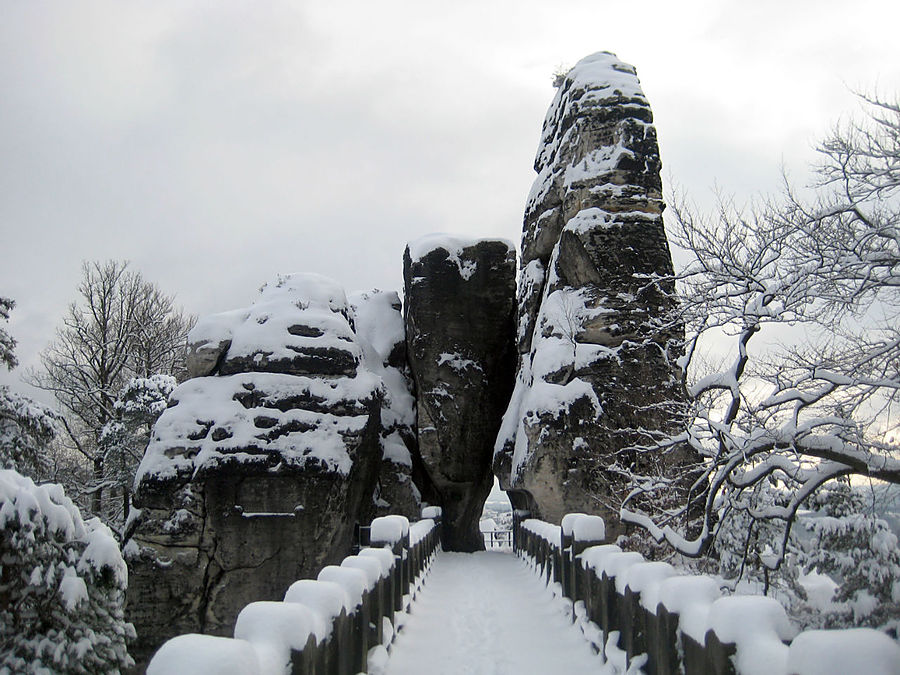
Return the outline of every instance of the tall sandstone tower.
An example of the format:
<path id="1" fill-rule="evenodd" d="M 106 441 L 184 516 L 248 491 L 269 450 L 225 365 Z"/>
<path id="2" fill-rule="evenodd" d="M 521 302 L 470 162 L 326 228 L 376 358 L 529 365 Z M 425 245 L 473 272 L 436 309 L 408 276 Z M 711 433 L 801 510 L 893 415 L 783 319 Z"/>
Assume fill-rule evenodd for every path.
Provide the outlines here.
<path id="1" fill-rule="evenodd" d="M 660 320 L 672 310 L 672 263 L 663 226 L 659 152 L 651 111 L 633 67 L 618 60 L 613 54 L 602 52 L 582 59 L 562 80 L 545 120 L 535 167 L 538 174 L 528 199 L 523 228 L 517 329 L 518 369 L 516 386 L 495 447 L 494 470 L 517 508 L 526 508 L 539 517 L 556 522 L 567 512 L 581 511 L 605 516 L 614 537 L 619 531 L 617 514 L 631 475 L 662 476 L 687 458 L 635 450 L 651 442 L 653 433 L 669 431 L 683 395 L 676 365 L 680 329 L 667 329 Z"/>

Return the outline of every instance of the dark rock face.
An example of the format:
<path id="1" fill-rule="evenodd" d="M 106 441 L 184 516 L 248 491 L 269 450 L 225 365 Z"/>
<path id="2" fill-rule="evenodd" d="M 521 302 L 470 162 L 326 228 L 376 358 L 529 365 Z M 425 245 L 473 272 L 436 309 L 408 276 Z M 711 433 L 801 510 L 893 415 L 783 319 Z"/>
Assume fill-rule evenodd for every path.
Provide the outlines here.
<path id="1" fill-rule="evenodd" d="M 627 488 L 629 473 L 661 476 L 689 458 L 636 452 L 633 446 L 649 443 L 652 432 L 671 429 L 675 411 L 683 398 L 677 366 L 678 330 L 663 328 L 657 320 L 671 308 L 672 264 L 663 227 L 659 153 L 650 109 L 633 68 L 605 52 L 585 58 L 567 74 L 548 112 L 535 165 L 538 174 L 526 207 L 522 246 L 517 338 L 519 361 L 516 388 L 496 444 L 495 471 L 517 507 L 528 508 L 538 516 L 556 523 L 567 512 L 595 513 L 606 518 L 611 536 L 617 535 L 618 509 Z"/>
<path id="2" fill-rule="evenodd" d="M 280 600 L 289 584 L 341 559 L 351 547 L 355 522 L 368 520 L 374 511 L 373 497 L 382 461 L 382 414 L 386 399 L 383 377 L 365 366 L 367 346 L 354 332 L 353 314 L 341 288 L 325 278 L 293 274 L 266 286 L 251 309 L 205 318 L 191 334 L 191 372 L 205 375 L 186 381 L 174 391 L 138 470 L 134 520 L 130 524 L 126 553 L 129 563 L 128 615 L 139 635 L 131 652 L 140 666 L 164 640 L 183 632 L 230 635 L 238 611 L 251 600 Z M 284 372 L 269 372 L 277 362 Z"/>
<path id="3" fill-rule="evenodd" d="M 514 372 L 515 253 L 507 242 L 488 240 L 467 241 L 436 235 L 409 244 L 404 257 L 405 313 L 408 356 L 417 392 L 418 436 L 421 464 L 417 478 L 425 500 L 443 508 L 443 545 L 446 550 L 469 551 L 484 549 L 478 525 L 483 503 L 492 486 L 491 464 L 494 440 L 512 388 Z"/>

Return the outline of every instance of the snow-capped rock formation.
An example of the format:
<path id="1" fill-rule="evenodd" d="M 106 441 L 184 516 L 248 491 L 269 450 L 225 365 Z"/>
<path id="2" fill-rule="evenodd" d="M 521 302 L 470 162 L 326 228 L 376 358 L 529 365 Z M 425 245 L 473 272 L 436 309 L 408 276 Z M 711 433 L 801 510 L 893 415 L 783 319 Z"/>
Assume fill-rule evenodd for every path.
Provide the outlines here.
<path id="1" fill-rule="evenodd" d="M 665 332 L 657 321 L 670 307 L 672 263 L 663 227 L 659 153 L 651 111 L 634 70 L 609 53 L 598 53 L 581 60 L 565 77 L 548 112 L 535 165 L 538 174 L 527 203 L 523 230 L 517 332 L 519 363 L 516 386 L 496 444 L 494 468 L 518 508 L 529 508 L 540 518 L 558 522 L 564 513 L 581 511 L 603 515 L 616 535 L 617 511 L 628 474 L 659 474 L 658 455 L 638 455 L 628 447 L 648 440 L 642 432 L 666 428 L 673 416 L 668 404 L 682 399 L 670 340 L 678 331 Z"/>
<path id="2" fill-rule="evenodd" d="M 372 291 L 352 293 L 348 298 L 352 307 L 357 335 L 363 347 L 366 367 L 380 376 L 384 384 L 384 395 L 382 400 L 380 441 L 382 450 L 382 456 L 375 496 L 375 517 L 388 514 L 403 515 L 413 520 L 418 519 L 421 509 L 421 496 L 413 480 L 413 460 L 417 455 L 416 413 L 412 379 L 407 360 L 405 329 L 400 300 L 397 292 Z"/>
<path id="3" fill-rule="evenodd" d="M 289 584 L 348 554 L 356 521 L 368 522 L 374 512 L 374 499 L 384 445 L 399 477 L 389 490 L 404 512 L 416 503 L 406 467 L 412 463 L 398 446 L 411 436 L 412 408 L 407 382 L 390 360 L 397 342 L 402 342 L 402 324 L 394 296 L 367 295 L 356 304 L 362 335 L 354 330 L 356 316 L 339 284 L 317 275 L 289 275 L 265 286 L 251 308 L 201 319 L 190 335 L 192 379 L 182 383 L 171 395 L 168 408 L 158 420 L 136 478 L 135 517 L 129 525 L 128 553 L 131 575 L 127 606 L 139 637 L 132 651 L 139 664 L 165 639 L 182 632 L 230 633 L 239 609 L 251 601 L 280 599 Z M 385 331 L 377 315 L 384 304 L 390 310 Z"/>
<path id="4" fill-rule="evenodd" d="M 464 551 L 484 549 L 479 527 L 480 514 L 493 482 L 491 468 L 493 443 L 512 388 L 515 365 L 514 331 L 516 258 L 512 244 L 495 240 L 464 240 L 443 235 L 432 235 L 410 243 L 404 256 L 405 310 L 408 356 L 417 391 L 419 451 L 425 475 L 419 478 L 424 500 L 443 507 L 443 548 Z"/>

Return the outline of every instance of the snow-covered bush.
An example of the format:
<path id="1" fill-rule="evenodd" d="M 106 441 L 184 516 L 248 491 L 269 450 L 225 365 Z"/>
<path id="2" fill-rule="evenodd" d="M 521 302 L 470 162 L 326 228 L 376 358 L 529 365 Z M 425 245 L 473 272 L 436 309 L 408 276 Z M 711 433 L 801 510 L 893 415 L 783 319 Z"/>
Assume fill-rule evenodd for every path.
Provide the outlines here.
<path id="1" fill-rule="evenodd" d="M 121 499 L 108 501 L 103 512 L 104 519 L 120 534 L 129 514 L 132 485 L 137 467 L 148 444 L 152 427 L 167 406 L 168 397 L 178 384 L 173 376 L 159 373 L 146 377 L 133 377 L 123 386 L 114 405 L 114 418 L 105 424 L 101 431 L 99 445 L 103 462 L 104 477 L 109 487 L 109 493 L 119 495 Z"/>
<path id="2" fill-rule="evenodd" d="M 726 506 L 720 510 L 714 549 L 719 574 L 733 586 L 741 585 L 742 592 L 755 588 L 782 601 L 800 625 L 806 628 L 843 628 L 869 626 L 897 634 L 900 627 L 900 550 L 897 537 L 885 521 L 874 515 L 862 491 L 843 482 L 830 482 L 807 499 L 801 516 L 788 533 L 781 520 L 758 518 L 762 512 L 783 507 L 791 496 L 776 485 L 763 481 L 741 495 L 724 494 L 723 502 Z"/>
<path id="3" fill-rule="evenodd" d="M 57 484 L 37 485 L 30 479 L 12 470 L 0 470 L 0 655 L 0 673 L 113 673 L 132 664 L 125 642 L 134 637 L 134 627 L 124 621 L 124 593 L 127 586 L 127 568 L 111 531 L 96 518 L 84 521 L 78 509 Z"/>
<path id="4" fill-rule="evenodd" d="M 4 365 L 10 370 L 18 364 L 14 352 L 16 341 L 4 328 L 0 327 L 0 365 Z M 8 320 L 10 311 L 14 308 L 15 302 L 8 298 L 0 297 L 0 319 L 4 320 Z"/>
<path id="5" fill-rule="evenodd" d="M 42 474 L 48 463 L 45 452 L 47 446 L 55 435 L 57 418 L 55 413 L 28 398 L 16 394 L 5 386 L 0 386 L 0 469 L 15 469 L 34 477 Z M 4 365 L 11 370 L 18 364 L 14 352 L 16 341 L 0 326 L 0 366 Z M 11 300 L 0 296 L 0 319 L 8 320 L 10 311 L 16 304 Z"/>
<path id="6" fill-rule="evenodd" d="M 54 437 L 56 432 L 57 417 L 56 413 L 28 398 L 14 393 L 7 387 L 0 387 L 0 468 L 16 470 L 33 477 L 41 476 L 45 472 L 48 462 L 46 451 L 48 445 Z"/>
<path id="7" fill-rule="evenodd" d="M 805 521 L 813 536 L 800 560 L 804 567 L 829 576 L 838 584 L 831 607 L 826 611 L 823 623 L 827 627 L 869 626 L 890 629 L 896 632 L 900 629 L 900 550 L 897 537 L 889 528 L 885 521 L 869 513 L 863 497 L 849 486 L 838 484 L 813 496 L 810 501 L 817 513 Z"/>

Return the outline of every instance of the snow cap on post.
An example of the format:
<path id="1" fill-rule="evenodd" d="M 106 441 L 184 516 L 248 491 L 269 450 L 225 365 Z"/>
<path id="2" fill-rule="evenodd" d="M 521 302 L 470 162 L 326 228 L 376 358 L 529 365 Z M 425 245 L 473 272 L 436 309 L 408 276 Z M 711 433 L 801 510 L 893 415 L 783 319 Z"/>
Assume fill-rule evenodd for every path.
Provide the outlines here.
<path id="1" fill-rule="evenodd" d="M 442 513 L 441 507 L 437 506 L 428 506 L 422 508 L 421 513 L 421 519 L 437 519 L 441 517 Z"/>
<path id="2" fill-rule="evenodd" d="M 598 577 L 601 575 L 604 568 L 606 558 L 611 555 L 622 553 L 622 549 L 618 545 L 612 544 L 607 544 L 590 547 L 578 555 L 589 568 L 594 570 Z"/>
<path id="3" fill-rule="evenodd" d="M 561 522 L 562 531 L 564 536 L 571 536 L 575 541 L 582 542 L 601 542 L 605 540 L 606 534 L 605 523 L 602 517 L 598 516 L 581 513 L 572 513 L 564 516 Z"/>
<path id="4" fill-rule="evenodd" d="M 412 523 L 410 527 L 410 546 L 413 546 L 426 537 L 435 527 L 435 521 L 429 518 Z"/>
<path id="5" fill-rule="evenodd" d="M 317 579 L 321 581 L 327 581 L 336 583 L 344 589 L 348 597 L 350 604 L 346 611 L 351 612 L 361 605 L 368 585 L 368 576 L 361 570 L 330 565 L 323 568 L 319 573 Z"/>
<path id="6" fill-rule="evenodd" d="M 718 599 L 711 605 L 709 615 L 709 627 L 722 643 L 733 643 L 736 647 L 735 663 L 737 672 L 748 675 L 768 675 L 785 672 L 789 649 L 783 642 L 793 639 L 797 632 L 790 622 L 782 605 L 773 598 L 758 596 L 730 596 Z"/>
<path id="7" fill-rule="evenodd" d="M 389 515 L 374 519 L 371 524 L 370 533 L 370 541 L 379 543 L 383 542 L 392 544 L 401 540 L 409 534 L 409 521 L 406 517 L 398 515 Z"/>
<path id="8" fill-rule="evenodd" d="M 640 594 L 640 601 L 642 606 L 654 614 L 657 608 L 660 588 L 663 581 L 676 575 L 676 569 L 668 563 L 660 561 L 639 563 L 628 568 L 623 575 L 625 585 L 634 593 Z"/>
<path id="9" fill-rule="evenodd" d="M 528 519 L 522 522 L 522 527 L 555 546 L 559 546 L 560 540 L 560 528 L 554 525 L 537 519 Z"/>
<path id="10" fill-rule="evenodd" d="M 246 605 L 239 614 L 235 623 L 234 634 L 236 639 L 248 641 L 253 646 L 263 672 L 276 672 L 290 666 L 292 651 L 302 651 L 308 643 L 310 636 L 314 636 L 317 642 L 325 639 L 327 631 L 323 618 L 311 609 L 300 604 L 268 601 L 258 601 Z"/>
<path id="11" fill-rule="evenodd" d="M 812 630 L 803 632 L 793 640 L 789 649 L 787 667 L 789 673 L 797 675 L 822 675 L 844 673 L 865 673 L 869 675 L 898 675 L 900 671 L 900 646 L 885 634 L 869 627 L 839 630 Z"/>
<path id="12" fill-rule="evenodd" d="M 175 637 L 165 642 L 151 659 L 146 671 L 147 675 L 208 675 L 213 672 L 217 675 L 263 675 L 256 654 L 251 644 L 244 640 L 191 633 Z"/>
<path id="13" fill-rule="evenodd" d="M 588 514 L 580 513 L 569 513 L 564 515 L 561 521 L 561 528 L 563 536 L 568 537 L 572 536 L 574 523 L 579 519 Z"/>
<path id="14" fill-rule="evenodd" d="M 362 570 L 366 575 L 367 579 L 367 590 L 372 590 L 383 576 L 383 566 L 380 560 L 368 557 L 356 555 L 352 555 L 344 558 L 340 565 L 341 568 Z"/>
<path id="15" fill-rule="evenodd" d="M 606 573 L 608 577 L 615 580 L 615 586 L 618 593 L 624 594 L 626 585 L 626 573 L 628 569 L 634 565 L 643 563 L 645 560 L 641 554 L 633 551 L 626 551 L 628 552 L 613 553 L 604 558 L 601 571 Z"/>
<path id="16" fill-rule="evenodd" d="M 349 611 L 350 600 L 343 586 L 334 582 L 306 579 L 295 581 L 285 592 L 284 603 L 296 603 L 306 606 L 321 616 L 326 625 L 328 635 L 332 631 L 334 619 L 338 617 L 344 610 Z"/>
<path id="17" fill-rule="evenodd" d="M 382 577 L 388 577 L 393 569 L 395 563 L 395 559 L 394 555 L 388 547 L 370 547 L 362 549 L 359 553 L 359 556 L 376 560 L 381 564 L 382 570 Z"/>
<path id="18" fill-rule="evenodd" d="M 708 615 L 713 602 L 721 596 L 719 585 L 711 576 L 688 575 L 667 578 L 661 582 L 657 600 L 671 613 L 679 614 L 679 629 L 699 644 L 703 644 L 708 624 Z"/>

